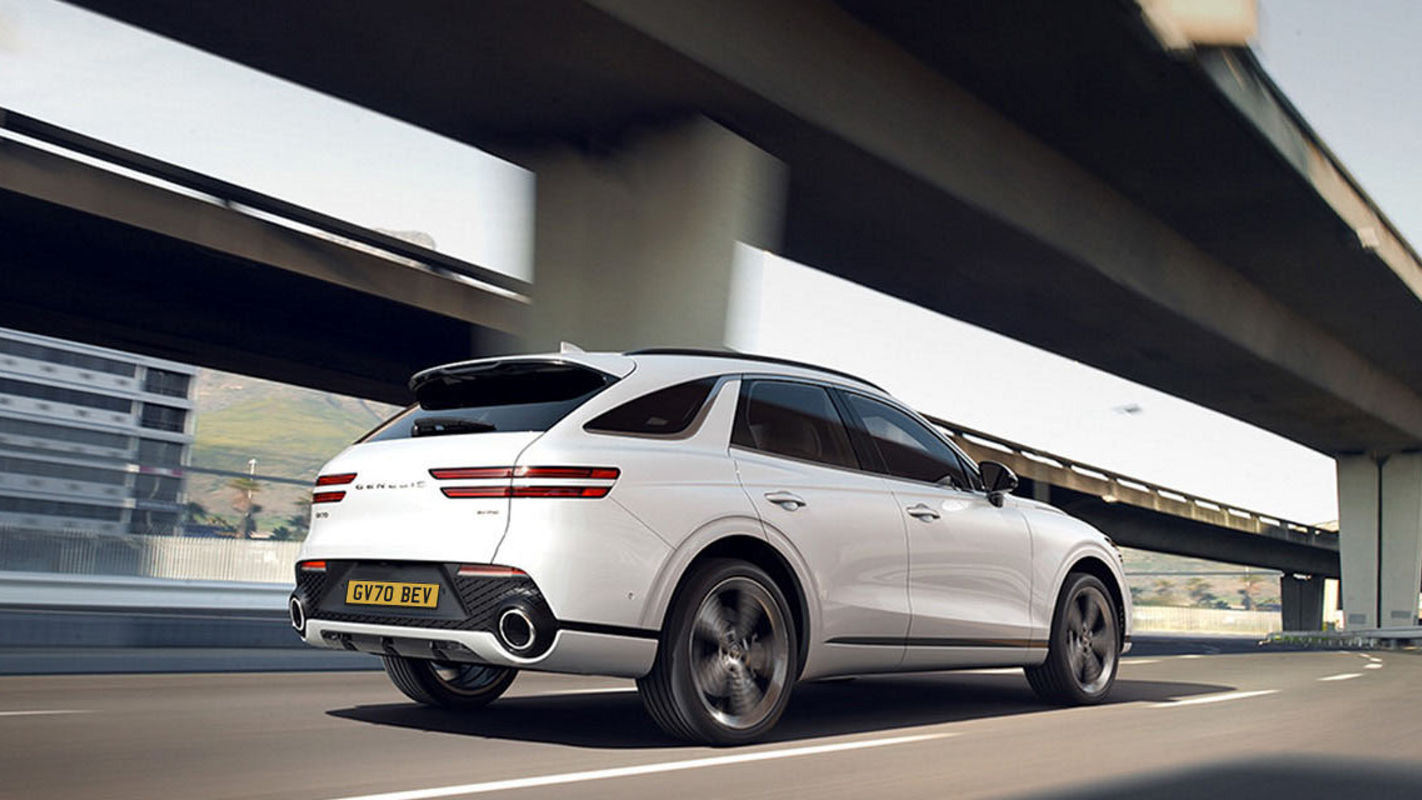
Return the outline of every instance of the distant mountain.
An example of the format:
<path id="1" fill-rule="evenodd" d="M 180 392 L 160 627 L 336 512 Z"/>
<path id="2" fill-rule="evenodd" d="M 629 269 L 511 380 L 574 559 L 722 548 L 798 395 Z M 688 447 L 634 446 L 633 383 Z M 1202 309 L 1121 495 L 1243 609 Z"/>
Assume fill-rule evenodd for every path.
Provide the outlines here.
<path id="1" fill-rule="evenodd" d="M 195 392 L 196 429 L 191 466 L 247 473 L 249 459 L 256 458 L 256 474 L 301 480 L 304 486 L 267 481 L 254 500 L 265 508 L 258 516 L 260 529 L 298 512 L 297 500 L 309 497 L 309 486 L 321 465 L 353 441 L 397 411 L 398 407 L 212 370 L 199 370 Z M 236 514 L 233 507 L 236 491 L 227 487 L 229 478 L 189 473 L 188 500 L 200 503 L 210 512 L 230 517 Z"/>

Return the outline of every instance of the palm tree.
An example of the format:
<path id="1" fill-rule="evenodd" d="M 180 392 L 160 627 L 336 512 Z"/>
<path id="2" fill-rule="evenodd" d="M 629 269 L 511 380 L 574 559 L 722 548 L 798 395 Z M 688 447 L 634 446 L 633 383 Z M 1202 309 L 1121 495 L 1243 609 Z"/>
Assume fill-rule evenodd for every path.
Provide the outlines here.
<path id="1" fill-rule="evenodd" d="M 1186 590 L 1191 599 L 1196 606 L 1204 606 L 1208 604 L 1207 599 L 1210 595 L 1210 583 L 1202 577 L 1195 576 L 1190 578 L 1186 582 Z"/>
<path id="2" fill-rule="evenodd" d="M 1153 583 L 1153 587 L 1155 591 L 1157 604 L 1166 605 L 1172 605 L 1175 600 L 1174 594 L 1176 586 L 1174 582 L 1165 578 L 1158 578 Z"/>
<path id="3" fill-rule="evenodd" d="M 248 538 L 255 529 L 254 514 L 262 508 L 254 502 L 254 495 L 262 490 L 262 484 L 254 478 L 249 476 L 239 476 L 228 479 L 226 486 L 236 492 L 232 505 L 234 509 L 243 515 L 243 522 L 239 529 L 239 538 Z"/>
<path id="4" fill-rule="evenodd" d="M 1240 578 L 1242 588 L 1239 590 L 1245 610 L 1252 610 L 1258 606 L 1254 596 L 1259 584 L 1263 582 L 1263 577 L 1259 575 L 1251 573 L 1247 573 Z"/>

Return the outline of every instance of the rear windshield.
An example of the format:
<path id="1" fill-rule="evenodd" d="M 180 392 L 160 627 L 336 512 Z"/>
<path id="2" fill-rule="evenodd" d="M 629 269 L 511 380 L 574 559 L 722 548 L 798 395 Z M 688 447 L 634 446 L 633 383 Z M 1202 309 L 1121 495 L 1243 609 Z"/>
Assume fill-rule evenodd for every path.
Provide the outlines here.
<path id="1" fill-rule="evenodd" d="M 424 436 L 520 431 L 544 431 L 616 380 L 613 376 L 579 365 L 555 362 L 506 362 L 432 373 L 414 387 L 417 402 L 362 438 L 361 442 L 379 441 Z"/>

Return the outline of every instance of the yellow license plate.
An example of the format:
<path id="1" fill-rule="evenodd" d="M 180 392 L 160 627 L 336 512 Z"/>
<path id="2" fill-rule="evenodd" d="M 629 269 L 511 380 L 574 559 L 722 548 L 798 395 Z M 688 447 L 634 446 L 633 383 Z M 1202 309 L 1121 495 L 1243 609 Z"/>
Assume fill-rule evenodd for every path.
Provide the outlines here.
<path id="1" fill-rule="evenodd" d="M 439 584 L 350 580 L 347 584 L 346 603 L 353 604 L 411 607 L 437 607 Z"/>

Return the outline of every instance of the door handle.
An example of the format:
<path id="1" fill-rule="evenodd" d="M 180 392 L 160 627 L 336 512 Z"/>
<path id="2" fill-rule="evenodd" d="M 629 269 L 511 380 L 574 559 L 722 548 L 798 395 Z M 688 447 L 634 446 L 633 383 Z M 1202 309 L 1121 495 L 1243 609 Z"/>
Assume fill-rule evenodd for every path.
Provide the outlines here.
<path id="1" fill-rule="evenodd" d="M 765 493 L 765 498 L 771 502 L 780 506 L 789 511 L 794 511 L 806 505 L 805 501 L 799 496 L 787 491 L 778 491 Z"/>
<path id="2" fill-rule="evenodd" d="M 941 514 L 926 504 L 920 503 L 906 508 L 908 514 L 924 521 L 930 521 L 939 519 Z"/>

